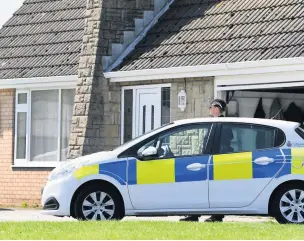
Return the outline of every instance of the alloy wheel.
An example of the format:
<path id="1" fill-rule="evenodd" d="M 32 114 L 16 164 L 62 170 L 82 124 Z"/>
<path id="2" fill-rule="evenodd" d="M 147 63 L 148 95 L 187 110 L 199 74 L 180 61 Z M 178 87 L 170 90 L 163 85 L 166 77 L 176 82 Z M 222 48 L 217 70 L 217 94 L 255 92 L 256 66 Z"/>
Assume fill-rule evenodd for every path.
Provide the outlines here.
<path id="1" fill-rule="evenodd" d="M 304 221 L 304 190 L 294 189 L 288 191 L 281 197 L 280 202 L 280 211 L 284 218 L 290 222 L 293 223 L 303 223 Z"/>
<path id="2" fill-rule="evenodd" d="M 84 200 L 82 204 L 82 210 L 84 217 L 88 220 L 92 220 L 96 221 L 103 220 L 109 220 L 113 217 L 115 210 L 115 206 L 114 201 L 111 196 L 104 192 L 97 191 L 99 192 L 94 192 L 88 195 Z"/>

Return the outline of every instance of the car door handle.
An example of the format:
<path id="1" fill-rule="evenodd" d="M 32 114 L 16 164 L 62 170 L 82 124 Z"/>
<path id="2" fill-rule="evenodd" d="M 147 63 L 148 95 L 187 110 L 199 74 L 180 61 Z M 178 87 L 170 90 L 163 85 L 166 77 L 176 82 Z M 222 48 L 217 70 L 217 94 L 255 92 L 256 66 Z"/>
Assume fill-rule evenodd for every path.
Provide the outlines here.
<path id="1" fill-rule="evenodd" d="M 187 168 L 188 170 L 193 171 L 199 171 L 204 168 L 206 168 L 206 165 L 204 164 L 198 163 L 194 163 L 187 166 Z"/>
<path id="2" fill-rule="evenodd" d="M 274 159 L 273 158 L 265 157 L 262 157 L 255 159 L 254 162 L 255 163 L 259 165 L 267 165 L 274 162 Z"/>

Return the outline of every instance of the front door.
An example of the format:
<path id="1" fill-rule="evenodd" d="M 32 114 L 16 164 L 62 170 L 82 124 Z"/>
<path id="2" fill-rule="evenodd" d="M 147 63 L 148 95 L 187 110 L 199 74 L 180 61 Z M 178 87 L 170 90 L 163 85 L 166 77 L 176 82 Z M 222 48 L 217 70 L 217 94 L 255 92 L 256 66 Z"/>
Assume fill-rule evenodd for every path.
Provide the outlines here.
<path id="1" fill-rule="evenodd" d="M 123 109 L 122 114 L 122 138 L 121 140 L 122 144 L 132 139 L 137 137 L 142 134 L 166 124 L 170 123 L 171 119 L 171 110 L 170 112 L 171 104 L 171 89 L 170 84 L 160 84 L 162 85 L 138 86 L 128 87 L 124 87 L 122 91 L 122 98 L 123 102 L 122 105 Z"/>
<path id="2" fill-rule="evenodd" d="M 218 154 L 213 156 L 212 162 L 209 168 L 210 173 L 209 190 L 211 208 L 237 208 L 249 206 L 259 195 L 263 190 L 273 179 L 276 175 L 285 175 L 281 171 L 285 163 L 284 152 L 279 148 L 284 142 L 284 135 L 281 130 L 275 128 L 248 124 L 228 124 L 219 125 L 217 129 L 220 133 L 218 141 L 219 145 Z"/>
<path id="3" fill-rule="evenodd" d="M 144 89 L 137 89 L 136 94 L 136 110 L 135 131 L 135 136 L 138 136 L 157 128 L 161 126 L 161 88 L 148 88 Z"/>

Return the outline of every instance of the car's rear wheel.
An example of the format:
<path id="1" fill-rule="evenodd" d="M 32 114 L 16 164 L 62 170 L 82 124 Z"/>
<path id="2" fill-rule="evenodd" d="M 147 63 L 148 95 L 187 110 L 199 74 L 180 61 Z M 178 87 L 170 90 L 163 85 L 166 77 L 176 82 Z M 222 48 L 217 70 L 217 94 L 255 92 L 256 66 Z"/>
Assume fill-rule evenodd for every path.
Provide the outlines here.
<path id="1" fill-rule="evenodd" d="M 109 220 L 121 220 L 124 216 L 124 206 L 120 196 L 118 192 L 112 187 L 106 186 L 93 185 L 93 186 L 83 189 L 79 194 L 75 201 L 75 216 L 77 219 L 84 220 L 100 221 Z"/>
<path id="2" fill-rule="evenodd" d="M 275 196 L 271 205 L 272 209 L 272 213 L 275 218 L 279 223 L 284 224 L 289 223 L 300 224 L 304 224 L 304 188 L 303 184 L 298 183 L 300 184 L 296 184 L 285 186 L 278 190 Z"/>

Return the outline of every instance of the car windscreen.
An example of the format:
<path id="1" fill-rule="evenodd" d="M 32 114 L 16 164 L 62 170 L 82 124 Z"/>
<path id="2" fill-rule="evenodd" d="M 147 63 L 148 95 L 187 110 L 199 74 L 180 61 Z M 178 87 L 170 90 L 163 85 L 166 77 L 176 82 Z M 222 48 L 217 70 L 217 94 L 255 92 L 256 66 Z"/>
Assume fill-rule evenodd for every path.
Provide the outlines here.
<path id="1" fill-rule="evenodd" d="M 170 125 L 174 124 L 174 122 L 172 122 L 167 124 L 166 124 L 160 127 L 145 133 L 145 134 L 139 136 L 126 142 L 123 144 L 113 149 L 114 151 L 125 148 L 126 147 L 133 143 L 136 143 L 137 141 L 138 140 L 145 137 L 146 136 L 147 136 L 152 133 L 155 132 L 161 131 L 161 129 L 163 129 Z"/>

